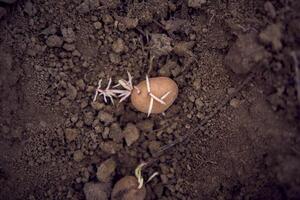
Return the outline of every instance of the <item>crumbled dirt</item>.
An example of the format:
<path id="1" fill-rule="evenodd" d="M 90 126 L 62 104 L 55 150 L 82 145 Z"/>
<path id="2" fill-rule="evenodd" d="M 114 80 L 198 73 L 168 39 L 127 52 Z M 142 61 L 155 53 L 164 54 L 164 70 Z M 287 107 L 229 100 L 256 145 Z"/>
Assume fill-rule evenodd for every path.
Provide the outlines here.
<path id="1" fill-rule="evenodd" d="M 14 4 L 5 4 L 0 0 L 0 189 L 0 199 L 110 199 L 113 185 L 124 176 L 134 175 L 134 168 L 161 152 L 156 161 L 143 170 L 145 180 L 155 172 L 159 172 L 158 176 L 145 185 L 148 199 L 299 199 L 300 195 L 300 122 L 300 85 L 296 85 L 300 77 L 300 1 L 263 1 L 158 0 L 138 1 L 102 0 L 18 1 Z M 110 76 L 115 80 L 127 77 L 127 71 L 131 72 L 135 85 L 144 79 L 148 71 L 151 77 L 162 75 L 171 77 L 179 85 L 179 97 L 164 115 L 151 115 L 148 119 L 146 114 L 136 111 L 129 101 L 113 105 L 100 98 L 93 102 L 94 94 L 100 78 L 105 86 Z M 171 144 L 186 135 L 183 141 L 162 152 L 165 145 Z M 248 76 L 254 77 L 240 90 L 236 91 Z"/>

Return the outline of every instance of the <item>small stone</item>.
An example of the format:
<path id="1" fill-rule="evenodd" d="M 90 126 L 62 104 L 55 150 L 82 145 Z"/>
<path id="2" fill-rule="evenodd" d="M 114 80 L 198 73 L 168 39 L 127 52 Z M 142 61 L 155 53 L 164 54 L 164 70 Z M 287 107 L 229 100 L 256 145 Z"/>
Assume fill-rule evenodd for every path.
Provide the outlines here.
<path id="1" fill-rule="evenodd" d="M 150 141 L 148 147 L 149 150 L 152 155 L 153 155 L 160 150 L 160 145 L 161 147 L 160 142 L 156 141 Z"/>
<path id="2" fill-rule="evenodd" d="M 101 164 L 97 169 L 97 171 L 96 175 L 99 181 L 102 182 L 109 182 L 111 180 L 112 176 L 115 171 L 116 167 L 116 162 L 112 159 L 108 159 L 101 163 Z"/>
<path id="3" fill-rule="evenodd" d="M 74 152 L 73 157 L 76 162 L 79 162 L 83 160 L 84 158 L 84 153 L 83 155 L 82 151 L 78 150 Z"/>
<path id="4" fill-rule="evenodd" d="M 238 108 L 240 105 L 240 100 L 239 100 L 235 98 L 234 98 L 230 101 L 230 105 L 235 108 Z"/>
<path id="5" fill-rule="evenodd" d="M 94 183 L 90 182 L 85 184 L 83 189 L 85 197 L 86 200 L 107 200 L 109 199 L 109 195 L 111 191 L 111 187 L 109 184 L 101 183 Z"/>
<path id="6" fill-rule="evenodd" d="M 93 24 L 95 29 L 98 30 L 100 30 L 102 27 L 102 23 L 98 21 Z"/>
<path id="7" fill-rule="evenodd" d="M 100 149 L 105 152 L 109 154 L 116 154 L 121 148 L 121 146 L 112 141 L 106 141 L 108 142 L 104 142 L 100 143 Z"/>
<path id="8" fill-rule="evenodd" d="M 282 25 L 280 24 L 272 24 L 268 26 L 267 27 L 267 28 L 260 33 L 259 36 L 260 41 L 264 44 L 267 45 L 271 44 L 273 50 L 278 51 L 281 49 L 282 49 L 282 41 L 281 43 L 282 35 Z"/>
<path id="9" fill-rule="evenodd" d="M 104 124 L 109 124 L 113 122 L 114 120 L 113 115 L 109 113 L 104 111 L 100 111 L 98 114 L 98 117 L 97 117 L 100 121 L 106 123 Z"/>
<path id="10" fill-rule="evenodd" d="M 72 28 L 64 28 L 61 30 L 63 37 L 64 41 L 68 43 L 72 43 L 75 42 L 75 41 L 76 38 L 75 33 Z"/>
<path id="11" fill-rule="evenodd" d="M 131 146 L 134 142 L 138 140 L 140 135 L 139 129 L 133 124 L 132 123 L 128 123 L 125 128 L 123 132 L 127 146 Z"/>
<path id="12" fill-rule="evenodd" d="M 73 100 L 75 100 L 77 96 L 77 90 L 73 85 L 69 83 L 68 86 L 67 90 L 66 91 L 68 99 Z"/>
<path id="13" fill-rule="evenodd" d="M 92 124 L 94 120 L 94 114 L 92 112 L 88 112 L 84 114 L 84 123 L 88 126 L 92 125 Z"/>
<path id="14" fill-rule="evenodd" d="M 124 41 L 120 38 L 118 38 L 112 45 L 112 49 L 115 53 L 119 54 L 125 51 L 125 45 Z"/>
<path id="15" fill-rule="evenodd" d="M 188 7 L 195 8 L 201 8 L 202 5 L 206 3 L 206 0 L 188 0 Z"/>
<path id="16" fill-rule="evenodd" d="M 67 51 L 71 52 L 75 50 L 76 48 L 74 44 L 67 44 L 67 43 L 63 45 L 63 48 Z"/>
<path id="17" fill-rule="evenodd" d="M 76 139 L 80 133 L 79 129 L 69 128 L 68 127 L 65 131 L 65 136 L 68 142 L 72 142 L 72 141 L 76 140 Z"/>
<path id="18" fill-rule="evenodd" d="M 48 37 L 46 41 L 47 46 L 50 47 L 61 47 L 63 45 L 63 41 L 62 38 L 56 35 L 52 35 Z"/>

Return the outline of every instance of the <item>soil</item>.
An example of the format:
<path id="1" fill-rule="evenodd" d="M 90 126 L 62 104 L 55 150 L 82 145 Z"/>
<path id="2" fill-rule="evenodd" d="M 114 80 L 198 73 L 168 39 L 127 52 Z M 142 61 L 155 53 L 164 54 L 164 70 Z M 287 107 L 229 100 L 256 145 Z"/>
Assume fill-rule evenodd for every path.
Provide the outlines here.
<path id="1" fill-rule="evenodd" d="M 297 63 L 300 58 L 300 2 L 296 0 L 219 1 L 203 0 L 104 0 L 18 1 L 13 4 L 5 4 L 0 0 L 0 100 L 1 107 L 0 122 L 0 199 L 109 199 L 113 185 L 124 176 L 132 175 L 139 164 L 155 157 L 156 161 L 142 171 L 145 179 L 155 172 L 160 174 L 145 185 L 148 199 L 300 199 L 300 82 L 300 67 Z M 121 78 L 127 79 L 127 70 L 134 76 L 134 85 L 144 80 L 147 73 L 152 77 L 163 75 L 172 78 L 179 85 L 179 95 L 175 102 L 164 115 L 153 114 L 148 119 L 146 114 L 138 112 L 128 100 L 119 104 L 104 103 L 102 97 L 93 102 L 94 94 L 100 78 L 105 86 L 110 76 L 115 81 Z M 166 144 L 172 146 L 162 152 Z"/>

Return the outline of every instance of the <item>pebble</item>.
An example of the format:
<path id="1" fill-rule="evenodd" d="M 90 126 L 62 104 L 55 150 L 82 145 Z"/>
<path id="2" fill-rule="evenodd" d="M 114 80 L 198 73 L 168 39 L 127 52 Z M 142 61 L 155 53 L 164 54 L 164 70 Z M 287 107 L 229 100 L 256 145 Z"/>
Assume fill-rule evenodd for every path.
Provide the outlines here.
<path id="1" fill-rule="evenodd" d="M 123 132 L 127 146 L 131 146 L 133 143 L 139 139 L 140 135 L 139 129 L 133 124 L 132 123 L 128 123 L 125 128 Z"/>
<path id="2" fill-rule="evenodd" d="M 84 191 L 85 199 L 88 200 L 107 200 L 109 199 L 109 195 L 111 190 L 111 186 L 109 184 L 101 183 L 97 183 L 87 182 L 89 183 L 85 183 L 83 190 Z"/>
<path id="3" fill-rule="evenodd" d="M 80 133 L 79 129 L 70 128 L 66 128 L 68 129 L 65 129 L 65 136 L 68 142 L 72 142 L 73 141 L 77 138 Z"/>
<path id="4" fill-rule="evenodd" d="M 76 37 L 75 34 L 75 33 L 72 28 L 62 28 L 61 30 L 63 37 L 64 41 L 68 43 L 72 43 L 75 42 Z"/>
<path id="5" fill-rule="evenodd" d="M 62 38 L 56 35 L 52 35 L 48 37 L 46 41 L 47 46 L 50 47 L 61 47 L 63 45 L 63 41 Z"/>
<path id="6" fill-rule="evenodd" d="M 102 27 L 102 23 L 98 21 L 93 24 L 93 25 L 96 30 L 100 30 Z"/>
<path id="7" fill-rule="evenodd" d="M 109 182 L 111 180 L 112 176 L 115 171 L 116 167 L 116 162 L 112 159 L 110 158 L 101 163 L 101 165 L 97 168 L 97 172 L 96 175 L 99 181 L 102 182 Z"/>
<path id="8" fill-rule="evenodd" d="M 281 43 L 282 35 L 282 25 L 278 23 L 279 24 L 273 24 L 269 25 L 259 34 L 259 38 L 262 43 L 266 45 L 271 45 L 274 51 L 278 51 L 282 49 L 282 41 Z"/>
<path id="9" fill-rule="evenodd" d="M 115 53 L 119 54 L 125 51 L 125 47 L 126 49 L 124 41 L 120 38 L 118 38 L 112 45 L 112 49 Z"/>
<path id="10" fill-rule="evenodd" d="M 113 115 L 109 113 L 104 111 L 100 111 L 98 114 L 97 118 L 102 122 L 106 123 L 104 124 L 109 124 L 113 122 L 114 120 Z"/>
<path id="11" fill-rule="evenodd" d="M 84 155 L 81 150 L 76 150 L 78 151 L 75 151 L 73 155 L 73 159 L 77 162 L 79 162 L 83 160 L 84 159 Z"/>

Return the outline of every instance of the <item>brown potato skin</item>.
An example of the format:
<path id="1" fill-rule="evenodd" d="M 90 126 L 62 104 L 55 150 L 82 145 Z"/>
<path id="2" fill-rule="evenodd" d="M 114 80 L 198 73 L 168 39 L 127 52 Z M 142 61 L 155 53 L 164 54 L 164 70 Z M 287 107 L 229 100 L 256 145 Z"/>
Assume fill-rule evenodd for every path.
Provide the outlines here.
<path id="1" fill-rule="evenodd" d="M 171 79 L 167 77 L 157 77 L 153 78 L 149 79 L 152 94 L 160 98 L 161 97 L 169 91 L 171 91 L 171 92 L 164 100 L 166 103 L 166 105 L 161 104 L 158 102 L 154 100 L 153 108 L 151 113 L 161 113 L 168 109 L 173 103 L 174 102 L 178 95 L 178 87 L 176 83 Z M 136 86 L 140 91 L 139 95 L 137 89 L 133 89 L 133 91 L 131 95 L 131 101 L 134 107 L 139 111 L 146 113 L 148 113 L 149 106 L 150 102 L 150 96 L 148 95 L 146 81 L 142 81 Z"/>
<path id="2" fill-rule="evenodd" d="M 125 176 L 116 183 L 114 187 L 111 195 L 111 199 L 114 200 L 144 200 L 146 196 L 146 190 L 144 186 L 140 189 L 138 189 L 138 182 L 136 177 L 132 176 Z"/>

